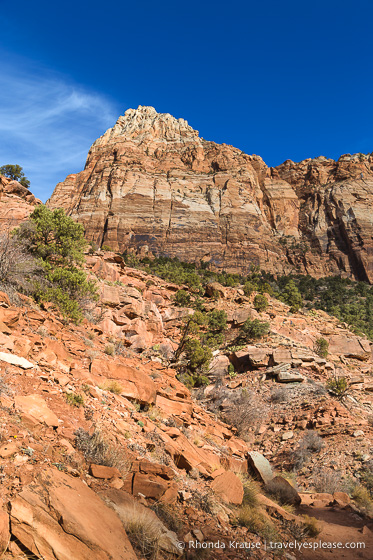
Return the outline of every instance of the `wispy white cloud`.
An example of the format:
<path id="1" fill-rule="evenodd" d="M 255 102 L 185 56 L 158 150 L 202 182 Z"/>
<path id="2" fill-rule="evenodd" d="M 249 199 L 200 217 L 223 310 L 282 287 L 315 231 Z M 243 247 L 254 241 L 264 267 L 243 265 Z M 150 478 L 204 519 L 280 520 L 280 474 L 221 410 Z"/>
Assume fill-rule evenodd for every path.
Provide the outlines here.
<path id="1" fill-rule="evenodd" d="M 30 180 L 32 192 L 44 201 L 50 196 L 57 182 L 63 180 L 67 174 L 79 171 L 83 168 L 89 147 L 96 138 L 105 132 L 108 127 L 113 126 L 120 112 L 123 113 L 124 107 L 116 107 L 114 103 L 104 96 L 88 90 L 65 77 L 51 72 L 32 63 L 27 64 L 22 60 L 13 65 L 0 63 L 0 165 L 11 163 L 21 165 L 26 175 Z"/>

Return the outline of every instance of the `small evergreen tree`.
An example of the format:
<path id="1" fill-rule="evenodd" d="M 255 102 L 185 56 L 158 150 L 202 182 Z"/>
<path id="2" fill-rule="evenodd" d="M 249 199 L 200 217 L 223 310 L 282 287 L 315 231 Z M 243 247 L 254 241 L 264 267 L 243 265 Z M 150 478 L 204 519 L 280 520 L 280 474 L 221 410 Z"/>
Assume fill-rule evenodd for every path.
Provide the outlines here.
<path id="1" fill-rule="evenodd" d="M 55 303 L 60 309 L 63 315 L 78 323 L 82 316 L 82 307 L 87 300 L 97 299 L 95 283 L 87 278 L 86 273 L 79 267 L 84 259 L 84 249 L 86 245 L 83 226 L 76 223 L 60 209 L 52 211 L 43 205 L 39 205 L 31 214 L 28 221 L 22 224 L 15 232 L 15 236 L 22 243 L 27 244 L 28 250 L 38 261 L 44 270 L 44 282 L 35 283 L 34 292 L 35 299 L 40 302 L 47 301 Z"/>
<path id="2" fill-rule="evenodd" d="M 293 313 L 297 312 L 302 307 L 303 303 L 303 299 L 301 294 L 298 289 L 293 280 L 289 280 L 281 294 L 280 300 L 290 305 L 290 311 Z"/>
<path id="3" fill-rule="evenodd" d="M 248 318 L 243 325 L 241 329 L 239 337 L 239 341 L 248 342 L 253 339 L 258 339 L 265 335 L 269 333 L 270 327 L 269 322 L 262 322 L 257 319 L 252 320 Z"/>
<path id="4" fill-rule="evenodd" d="M 216 332 L 220 332 L 225 330 L 227 325 L 227 315 L 225 311 L 223 310 L 213 310 L 208 313 L 208 326 L 211 331 Z"/>
<path id="5" fill-rule="evenodd" d="M 257 284 L 256 286 L 253 282 L 247 281 L 246 281 L 243 286 L 244 295 L 248 297 L 256 290 L 257 290 Z"/>
<path id="6" fill-rule="evenodd" d="M 324 338 L 320 337 L 322 338 L 317 339 L 315 345 L 315 351 L 320 357 L 325 358 L 327 357 L 329 349 L 329 345 L 328 341 Z"/>
<path id="7" fill-rule="evenodd" d="M 31 187 L 30 186 L 30 182 L 24 174 L 23 169 L 20 165 L 8 164 L 0 167 L 0 174 L 12 180 L 15 180 L 27 188 Z"/>
<path id="8" fill-rule="evenodd" d="M 191 298 L 189 293 L 185 290 L 182 289 L 177 291 L 174 297 L 174 302 L 183 307 L 189 307 L 191 302 Z"/>
<path id="9" fill-rule="evenodd" d="M 268 302 L 267 298 L 263 295 L 261 294 L 259 294 L 255 296 L 254 301 L 254 308 L 259 312 L 265 311 L 266 310 L 268 306 Z"/>

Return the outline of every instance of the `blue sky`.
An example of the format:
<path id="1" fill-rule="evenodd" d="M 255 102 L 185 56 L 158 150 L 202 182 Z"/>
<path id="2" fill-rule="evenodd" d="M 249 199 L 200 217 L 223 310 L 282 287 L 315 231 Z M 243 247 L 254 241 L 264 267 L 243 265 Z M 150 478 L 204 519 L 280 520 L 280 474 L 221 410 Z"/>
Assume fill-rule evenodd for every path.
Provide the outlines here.
<path id="1" fill-rule="evenodd" d="M 372 0 L 276 1 L 205 1 L 173 2 L 71 1 L 55 4 L 41 0 L 33 3 L 22 0 L 12 3 L 0 0 L 1 27 L 0 48 L 0 164 L 15 163 L 22 165 L 36 195 L 46 201 L 58 181 L 83 168 L 89 146 L 129 107 L 152 105 L 159 111 L 185 118 L 206 139 L 231 144 L 247 152 L 261 155 L 268 165 L 278 165 L 288 158 L 296 161 L 320 155 L 338 158 L 342 153 L 373 152 L 372 55 L 372 35 L 373 5 Z"/>

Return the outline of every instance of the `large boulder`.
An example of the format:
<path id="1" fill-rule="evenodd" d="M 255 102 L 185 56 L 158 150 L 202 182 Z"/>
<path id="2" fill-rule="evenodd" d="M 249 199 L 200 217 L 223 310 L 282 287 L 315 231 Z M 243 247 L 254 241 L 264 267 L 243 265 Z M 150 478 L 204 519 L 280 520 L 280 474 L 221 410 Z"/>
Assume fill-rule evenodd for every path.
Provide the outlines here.
<path id="1" fill-rule="evenodd" d="M 38 395 L 29 395 L 25 396 L 15 396 L 15 408 L 22 413 L 32 418 L 38 422 L 44 422 L 47 426 L 54 427 L 59 427 L 59 422 L 58 417 L 50 410 L 47 404 L 43 398 Z"/>
<path id="2" fill-rule="evenodd" d="M 268 348 L 259 347 L 253 346 L 247 346 L 246 348 L 233 352 L 229 357 L 230 360 L 235 367 L 236 370 L 242 372 L 249 370 L 268 366 L 270 358 L 272 354 L 272 350 Z"/>
<path id="3" fill-rule="evenodd" d="M 121 394 L 128 398 L 136 400 L 141 403 L 146 403 L 151 404 L 155 402 L 156 394 L 156 387 L 154 381 L 147 375 L 140 370 L 117 362 L 101 359 L 94 359 L 91 364 L 91 374 L 97 376 L 103 376 L 108 379 L 114 379 L 118 381 L 121 387 Z"/>
<path id="4" fill-rule="evenodd" d="M 11 532 L 28 550 L 45 560 L 137 560 L 122 523 L 118 516 L 85 484 L 78 478 L 73 478 L 55 469 L 49 468 L 39 476 L 38 481 L 29 485 L 10 503 Z"/>
<path id="5" fill-rule="evenodd" d="M 248 452 L 248 461 L 249 465 L 264 483 L 270 482 L 274 477 L 271 466 L 268 460 L 262 455 L 260 453 L 255 451 Z"/>
<path id="6" fill-rule="evenodd" d="M 8 513 L 3 510 L 0 510 L 0 558 L 6 550 L 8 546 L 10 538 L 9 521 L 9 517 Z"/>
<path id="7" fill-rule="evenodd" d="M 292 486 L 288 480 L 281 476 L 275 476 L 274 478 L 266 483 L 265 487 L 268 492 L 273 495 L 282 503 L 286 503 L 292 505 L 299 505 L 301 502 L 301 498 L 296 489 Z"/>
<path id="8" fill-rule="evenodd" d="M 244 492 L 243 485 L 241 481 L 235 473 L 227 471 L 222 474 L 216 477 L 211 484 L 212 490 L 222 498 L 222 500 L 228 503 L 236 505 L 240 505 L 242 503 Z"/>
<path id="9" fill-rule="evenodd" d="M 368 361 L 372 356 L 372 348 L 371 344 L 368 340 L 352 335 L 337 335 L 329 336 L 329 353 L 357 359 L 364 361 Z"/>
<path id="10" fill-rule="evenodd" d="M 2 352 L 0 352 L 0 361 L 6 362 L 6 363 L 20 367 L 23 369 L 29 369 L 34 368 L 34 364 L 33 364 L 24 358 L 16 355 Z"/>
<path id="11" fill-rule="evenodd" d="M 214 357 L 210 363 L 208 372 L 209 376 L 216 377 L 220 377 L 224 376 L 228 374 L 228 370 L 230 363 L 230 361 L 227 356 L 221 354 Z"/>
<path id="12" fill-rule="evenodd" d="M 102 287 L 101 299 L 101 303 L 108 306 L 112 307 L 116 307 L 120 305 L 120 300 L 119 287 L 115 286 L 112 286 L 105 284 Z"/>

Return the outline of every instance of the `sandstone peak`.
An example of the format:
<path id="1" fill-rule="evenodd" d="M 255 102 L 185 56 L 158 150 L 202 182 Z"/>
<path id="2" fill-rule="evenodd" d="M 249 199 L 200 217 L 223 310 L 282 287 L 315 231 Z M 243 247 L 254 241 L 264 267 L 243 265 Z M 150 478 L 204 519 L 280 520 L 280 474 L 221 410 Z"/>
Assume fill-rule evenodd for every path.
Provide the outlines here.
<path id="1" fill-rule="evenodd" d="M 203 141 L 185 119 L 177 119 L 166 113 L 159 113 L 152 107 L 140 106 L 136 109 L 128 109 L 106 133 L 92 145 L 84 171 L 69 177 L 57 186 L 48 204 L 52 208 L 63 207 L 69 215 L 84 225 L 87 239 L 119 251 L 131 250 L 179 258 L 184 261 L 209 262 L 215 267 L 233 272 L 248 273 L 252 264 L 273 273 L 302 272 L 317 276 L 339 274 L 373 282 L 373 222 L 371 209 L 373 194 L 373 154 L 346 154 L 337 161 L 321 156 L 296 163 L 289 160 L 275 168 L 269 168 L 260 157 L 248 155 L 229 145 Z"/>
<path id="2" fill-rule="evenodd" d="M 141 142 L 148 139 L 157 140 L 163 142 L 177 142 L 194 141 L 198 140 L 198 132 L 191 127 L 186 120 L 181 118 L 177 119 L 168 113 L 158 113 L 154 107 L 139 105 L 137 109 L 127 109 L 124 115 L 119 117 L 115 125 L 107 131 L 96 143 L 101 144 L 116 138 L 117 137 L 123 137 Z"/>

